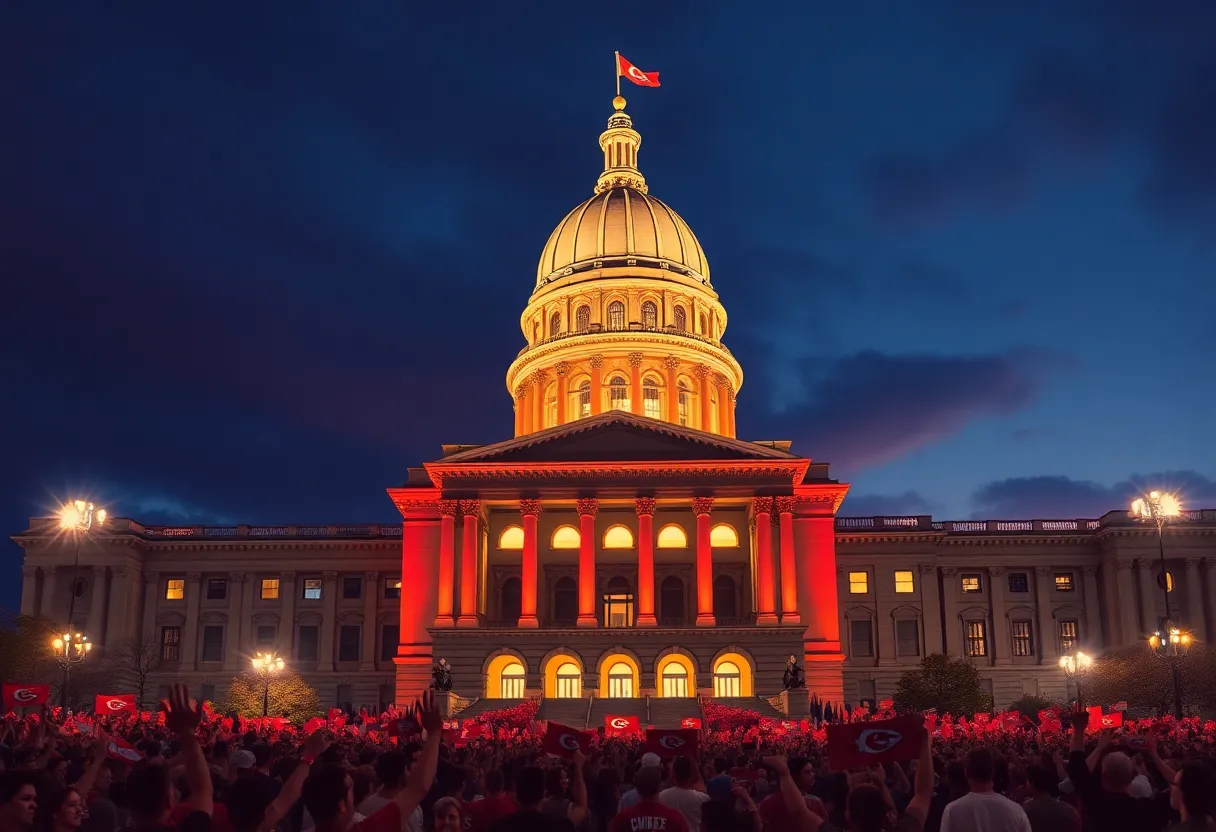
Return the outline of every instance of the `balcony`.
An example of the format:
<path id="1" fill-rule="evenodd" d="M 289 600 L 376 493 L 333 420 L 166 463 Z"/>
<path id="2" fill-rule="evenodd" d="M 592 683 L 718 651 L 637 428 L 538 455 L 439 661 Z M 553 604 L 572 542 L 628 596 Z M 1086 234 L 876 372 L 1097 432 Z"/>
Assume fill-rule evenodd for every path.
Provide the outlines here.
<path id="1" fill-rule="evenodd" d="M 688 339 L 712 345 L 731 356 L 730 350 L 718 340 L 686 330 L 681 330 L 672 325 L 661 327 L 645 327 L 641 322 L 632 322 L 622 329 L 610 329 L 600 324 L 592 324 L 585 330 L 559 333 L 524 347 L 517 353 L 517 359 L 534 349 L 563 340 L 620 332 L 637 333 L 650 333 Z"/>

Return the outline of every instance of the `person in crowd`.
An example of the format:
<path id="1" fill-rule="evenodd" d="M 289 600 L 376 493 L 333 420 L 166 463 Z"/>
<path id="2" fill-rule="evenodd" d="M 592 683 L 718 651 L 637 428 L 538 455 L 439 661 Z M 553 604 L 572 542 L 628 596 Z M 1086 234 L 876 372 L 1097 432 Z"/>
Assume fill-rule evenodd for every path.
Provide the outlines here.
<path id="1" fill-rule="evenodd" d="M 462 801 L 457 798 L 449 795 L 440 798 L 435 804 L 432 810 L 434 825 L 434 832 L 463 832 L 465 820 Z"/>
<path id="2" fill-rule="evenodd" d="M 1125 752 L 1112 750 L 1113 732 L 1103 731 L 1093 752 L 1086 756 L 1086 730 L 1089 714 L 1079 709 L 1071 715 L 1072 736 L 1067 764 L 1069 780 L 1083 807 L 1083 816 L 1087 828 L 1104 832 L 1145 832 L 1163 829 L 1170 817 L 1169 796 L 1136 797 L 1130 792 L 1136 773 L 1132 760 Z"/>
<path id="3" fill-rule="evenodd" d="M 654 766 L 646 766 L 639 771 L 635 777 L 634 783 L 638 798 L 632 805 L 617 814 L 609 826 L 609 832 L 689 832 L 687 821 L 681 812 L 665 804 L 658 799 L 663 776 L 661 770 Z"/>
<path id="4" fill-rule="evenodd" d="M 556 817 L 550 813 L 541 811 L 541 805 L 545 797 L 545 773 L 542 768 L 530 765 L 520 771 L 515 781 L 515 796 L 518 810 L 494 822 L 490 827 L 490 832 L 574 832 L 574 823 L 568 818 Z"/>
<path id="5" fill-rule="evenodd" d="M 995 789 L 995 764 L 993 752 L 984 746 L 970 750 L 963 765 L 970 792 L 946 806 L 942 817 L 941 832 L 1032 832 L 1029 820 L 1023 808 Z"/>
<path id="6" fill-rule="evenodd" d="M 1021 805 L 1029 821 L 1032 832 L 1081 832 L 1081 818 L 1074 808 L 1054 796 L 1059 782 L 1054 773 L 1041 765 L 1031 765 L 1025 772 L 1025 785 L 1029 798 Z"/>
<path id="7" fill-rule="evenodd" d="M 464 810 L 466 832 L 487 832 L 500 819 L 515 812 L 518 808 L 513 800 L 505 791 L 505 780 L 500 768 L 492 768 L 484 774 L 484 796 L 465 805 Z"/>
<path id="8" fill-rule="evenodd" d="M 35 820 L 37 805 L 36 779 L 31 771 L 6 771 L 0 778 L 0 832 L 31 832 Z"/>
<path id="9" fill-rule="evenodd" d="M 690 832 L 700 832 L 702 805 L 710 799 L 706 792 L 699 768 L 691 757 L 680 756 L 675 758 L 672 764 L 673 785 L 661 791 L 659 795 L 660 802 L 680 812 L 684 817 Z"/>

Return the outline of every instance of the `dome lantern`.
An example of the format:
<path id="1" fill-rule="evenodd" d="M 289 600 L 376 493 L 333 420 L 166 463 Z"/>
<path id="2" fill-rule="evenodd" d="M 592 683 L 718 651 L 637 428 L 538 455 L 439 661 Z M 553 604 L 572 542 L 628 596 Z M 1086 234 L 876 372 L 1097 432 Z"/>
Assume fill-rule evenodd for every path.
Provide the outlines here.
<path id="1" fill-rule="evenodd" d="M 609 118 L 607 129 L 599 136 L 599 144 L 604 154 L 604 169 L 595 186 L 595 194 L 617 187 L 628 187 L 643 193 L 647 193 L 647 183 L 637 167 L 637 158 L 641 143 L 641 136 L 632 126 L 632 119 L 623 111 L 627 101 L 618 94 L 613 100 L 614 114 Z"/>

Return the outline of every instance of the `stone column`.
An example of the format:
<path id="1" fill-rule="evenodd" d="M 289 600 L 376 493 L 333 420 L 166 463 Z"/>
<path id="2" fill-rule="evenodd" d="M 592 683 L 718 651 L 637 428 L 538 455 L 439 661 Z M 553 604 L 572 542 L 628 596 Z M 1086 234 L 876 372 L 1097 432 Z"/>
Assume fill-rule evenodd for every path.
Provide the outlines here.
<path id="1" fill-rule="evenodd" d="M 225 672 L 238 672 L 244 670 L 240 649 L 242 634 L 241 606 L 247 575 L 241 572 L 230 572 L 228 576 L 227 590 L 228 613 L 224 667 Z"/>
<path id="2" fill-rule="evenodd" d="M 144 602 L 142 616 L 142 625 L 145 639 L 150 643 L 156 644 L 159 650 L 160 642 L 158 628 L 156 619 L 159 599 L 160 577 L 157 572 L 143 572 L 144 588 Z"/>
<path id="3" fill-rule="evenodd" d="M 1156 563 L 1151 561 L 1142 559 L 1137 561 L 1137 577 L 1141 608 L 1140 619 L 1141 636 L 1158 630 L 1155 592 L 1160 591 L 1154 579 Z"/>
<path id="4" fill-rule="evenodd" d="M 724 430 L 724 434 L 732 438 L 736 437 L 735 413 L 736 401 L 735 391 L 728 385 L 724 385 L 722 389 L 725 409 L 725 417 L 726 421 Z"/>
<path id="5" fill-rule="evenodd" d="M 568 362 L 562 361 L 554 365 L 557 376 L 557 425 L 565 424 L 569 419 L 567 412 L 569 395 L 569 374 L 570 366 Z"/>
<path id="6" fill-rule="evenodd" d="M 1216 559 L 1209 558 L 1206 562 L 1205 576 L 1207 589 L 1206 596 L 1210 605 L 1207 618 L 1209 642 L 1216 642 Z"/>
<path id="7" fill-rule="evenodd" d="M 653 628 L 658 626 L 655 610 L 653 514 L 656 506 L 656 500 L 651 497 L 637 497 L 635 503 L 635 508 L 638 519 L 638 585 L 637 590 L 638 604 L 637 627 Z"/>
<path id="8" fill-rule="evenodd" d="M 595 519 L 598 513 L 598 501 L 593 498 L 580 498 L 575 502 L 580 518 L 580 546 L 578 580 L 579 615 L 576 623 L 578 627 L 595 628 L 598 624 L 595 607 L 596 583 L 596 544 Z M 593 397 L 598 394 L 593 391 Z"/>
<path id="9" fill-rule="evenodd" d="M 1086 645 L 1092 652 L 1104 645 L 1100 615 L 1099 593 L 1097 579 L 1098 568 L 1094 566 L 1084 566 L 1082 570 L 1083 593 L 1085 609 L 1084 631 L 1077 634 L 1079 642 Z"/>
<path id="10" fill-rule="evenodd" d="M 752 509 L 756 531 L 756 548 L 755 552 L 757 589 L 757 624 L 763 626 L 774 626 L 779 622 L 776 613 L 776 580 L 772 549 L 772 523 L 773 497 L 755 497 L 752 502 Z"/>
<path id="11" fill-rule="evenodd" d="M 693 371 L 699 382 L 700 414 L 700 429 L 707 432 L 711 430 L 712 420 L 712 405 L 710 391 L 711 384 L 710 371 L 706 365 L 700 364 L 695 367 Z"/>
<path id="12" fill-rule="evenodd" d="M 589 360 L 591 371 L 590 385 L 591 407 L 591 415 L 596 415 L 603 412 L 603 388 L 602 377 L 603 359 L 602 355 L 592 355 Z"/>
<path id="13" fill-rule="evenodd" d="M 533 431 L 539 431 L 545 428 L 547 372 L 537 369 L 532 375 L 534 404 L 533 411 Z"/>
<path id="14" fill-rule="evenodd" d="M 22 568 L 23 579 L 20 612 L 24 616 L 32 616 L 36 614 L 38 605 L 37 586 L 37 577 L 38 567 L 26 563 Z"/>
<path id="15" fill-rule="evenodd" d="M 1186 558 L 1185 565 L 1187 599 L 1185 623 L 1188 630 L 1197 637 L 1201 637 L 1205 630 L 1202 585 L 1200 572 L 1201 558 Z"/>
<path id="16" fill-rule="evenodd" d="M 460 613 L 456 626 L 464 628 L 476 628 L 478 624 L 477 592 L 478 572 L 478 536 L 481 505 L 480 500 L 460 500 L 460 507 L 462 518 L 462 545 L 460 595 Z"/>
<path id="17" fill-rule="evenodd" d="M 58 623 L 57 617 L 58 613 L 55 594 L 56 588 L 57 566 L 51 565 L 42 567 L 43 573 L 42 601 L 40 608 L 40 615 Z"/>
<path id="18" fill-rule="evenodd" d="M 642 391 L 642 383 L 641 366 L 643 362 L 643 354 L 638 352 L 628 354 L 628 361 L 630 368 L 630 379 L 631 393 L 630 398 L 631 412 L 636 415 L 643 415 L 644 407 Z"/>
<path id="19" fill-rule="evenodd" d="M 1057 635 L 1055 631 L 1052 603 L 1052 594 L 1054 590 L 1054 581 L 1051 569 L 1046 567 L 1036 567 L 1036 595 L 1038 615 L 1038 639 L 1040 663 L 1049 666 L 1058 665 Z"/>
<path id="20" fill-rule="evenodd" d="M 376 647 L 378 626 L 377 606 L 380 594 L 377 590 L 379 586 L 380 576 L 379 572 L 370 571 L 365 573 L 363 623 L 360 670 L 367 671 L 376 671 L 377 658 Z"/>
<path id="21" fill-rule="evenodd" d="M 525 388 L 521 385 L 517 385 L 515 392 L 514 401 L 515 435 L 518 436 L 525 434 L 525 417 L 527 412 L 526 403 Z"/>
<path id="22" fill-rule="evenodd" d="M 1138 616 L 1131 612 L 1135 607 L 1135 592 L 1131 575 L 1133 563 L 1129 560 L 1119 560 L 1114 563 L 1116 580 L 1114 606 L 1109 607 L 1117 628 L 1121 625 L 1117 646 L 1127 646 L 1136 643 L 1140 637 L 1137 621 Z"/>
<path id="23" fill-rule="evenodd" d="M 531 377 L 523 381 L 520 386 L 522 388 L 523 394 L 521 401 L 521 409 L 523 410 L 522 421 L 523 433 L 527 434 L 535 431 L 534 420 L 534 400 L 535 390 Z"/>
<path id="24" fill-rule="evenodd" d="M 187 573 L 184 589 L 186 602 L 185 625 L 182 641 L 182 654 L 181 667 L 185 670 L 194 670 L 200 637 L 199 632 L 200 581 L 202 575 L 197 572 Z"/>
<path id="25" fill-rule="evenodd" d="M 943 604 L 945 612 L 945 637 L 946 655 L 957 658 L 963 656 L 961 626 L 958 607 L 958 588 L 957 581 L 958 569 L 953 567 L 946 567 L 941 570 L 943 578 L 943 591 L 944 595 Z"/>
<path id="26" fill-rule="evenodd" d="M 677 425 L 679 421 L 679 391 L 677 370 L 680 364 L 679 359 L 673 356 L 664 357 L 663 363 L 666 373 L 666 379 L 667 395 L 665 405 L 665 420 Z"/>
<path id="27" fill-rule="evenodd" d="M 134 574 L 128 566 L 119 565 L 111 567 L 111 583 L 108 595 L 108 614 L 106 620 L 104 645 L 109 648 L 123 647 L 124 643 L 133 638 L 137 631 L 130 626 L 137 620 L 138 600 L 132 600 L 131 585 Z"/>
<path id="28" fill-rule="evenodd" d="M 713 499 L 708 497 L 695 497 L 692 502 L 692 509 L 696 519 L 696 577 L 697 613 L 696 626 L 703 627 L 711 627 L 716 625 L 713 606 L 713 572 L 712 549 L 710 533 Z"/>
<path id="29" fill-rule="evenodd" d="M 1006 572 L 1004 567 L 990 567 L 988 571 L 990 584 L 989 593 L 992 627 L 991 650 L 990 663 L 994 665 L 1011 665 L 1012 645 L 1004 601 L 1005 595 L 1004 585 Z"/>
<path id="30" fill-rule="evenodd" d="M 323 616 L 319 652 L 319 661 L 318 670 L 332 672 L 335 668 L 336 654 L 335 647 L 337 594 L 336 589 L 337 572 L 323 572 Z"/>
<path id="31" fill-rule="evenodd" d="M 793 513 L 796 499 L 792 497 L 777 497 L 774 504 L 779 517 L 779 525 L 781 600 L 781 624 L 801 624 L 798 606 L 797 573 L 793 523 Z"/>
<path id="32" fill-rule="evenodd" d="M 254 594 L 257 593 L 260 597 L 261 584 L 260 578 L 256 576 L 245 581 L 241 598 L 240 624 L 239 653 L 238 662 L 243 666 L 244 660 L 253 656 L 254 630 L 252 619 Z"/>
<path id="33" fill-rule="evenodd" d="M 453 613 L 455 592 L 455 518 L 459 510 L 458 500 L 439 500 L 438 504 L 441 515 L 438 560 L 437 599 L 437 612 L 434 622 L 434 627 L 451 627 L 456 624 Z M 408 573 L 403 573 L 404 580 Z"/>
<path id="34" fill-rule="evenodd" d="M 520 616 L 517 622 L 518 627 L 532 629 L 538 628 L 539 624 L 537 616 L 538 544 L 538 517 L 541 512 L 540 500 L 535 499 L 520 499 L 520 507 L 524 537 L 521 561 L 521 593 Z"/>
<path id="35" fill-rule="evenodd" d="M 92 572 L 93 578 L 92 593 L 86 627 L 86 633 L 93 642 L 100 645 L 105 643 L 104 633 L 106 618 L 106 602 L 108 595 L 106 588 L 107 567 L 101 566 L 92 566 Z"/>
<path id="36" fill-rule="evenodd" d="M 932 564 L 918 564 L 922 605 L 922 611 L 924 654 L 939 653 L 944 650 L 941 617 L 941 599 L 936 566 Z"/>
<path id="37" fill-rule="evenodd" d="M 285 571 L 280 574 L 280 595 L 281 607 L 280 624 L 276 633 L 276 649 L 279 656 L 289 661 L 293 655 L 295 603 L 297 596 L 296 579 L 297 573 L 293 571 Z"/>
<path id="38" fill-rule="evenodd" d="M 718 414 L 718 427 L 719 433 L 725 436 L 730 436 L 729 423 L 729 384 L 724 375 L 716 374 L 714 378 L 714 383 L 717 388 L 718 394 L 717 412 Z"/>

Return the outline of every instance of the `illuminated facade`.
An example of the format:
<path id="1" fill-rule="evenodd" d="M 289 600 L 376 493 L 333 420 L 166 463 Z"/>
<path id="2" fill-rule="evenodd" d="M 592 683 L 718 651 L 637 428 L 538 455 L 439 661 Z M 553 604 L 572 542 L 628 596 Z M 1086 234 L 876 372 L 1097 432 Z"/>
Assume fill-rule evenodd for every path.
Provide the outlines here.
<path id="1" fill-rule="evenodd" d="M 93 532 L 74 568 L 74 548 L 44 519 L 14 538 L 25 550 L 22 611 L 64 621 L 74 593 L 74 625 L 110 651 L 139 638 L 165 660 L 154 681 L 185 680 L 213 695 L 258 652 L 274 650 L 318 688 L 324 703 L 357 707 L 408 701 L 429 684 L 434 661 L 449 660 L 456 694 L 484 708 L 531 696 L 545 696 L 546 715 L 573 723 L 605 713 L 643 712 L 655 724 L 695 712 L 697 697 L 711 696 L 768 707 L 791 654 L 804 665 L 808 691 L 833 702 L 888 697 L 900 673 L 928 653 L 945 652 L 975 661 L 1000 705 L 1027 693 L 1064 696 L 1058 656 L 1079 646 L 1091 651 L 1132 643 L 1154 628 L 1162 610 L 1156 533 L 1118 511 L 1094 520 L 935 522 L 929 517 L 838 518 L 848 487 L 785 442 L 736 439 L 735 406 L 743 371 L 721 340 L 728 323 L 701 246 L 684 220 L 650 193 L 636 162 L 641 142 L 619 97 L 600 143 L 605 165 L 591 197 L 564 217 L 543 248 L 534 290 L 520 319 L 527 344 L 508 368 L 506 383 L 515 405 L 514 437 L 488 446 L 451 445 L 388 492 L 403 517 L 400 526 L 153 527 L 120 518 Z M 1197 511 L 1166 528 L 1167 571 L 1180 619 L 1200 636 L 1216 639 L 1216 511 Z"/>

